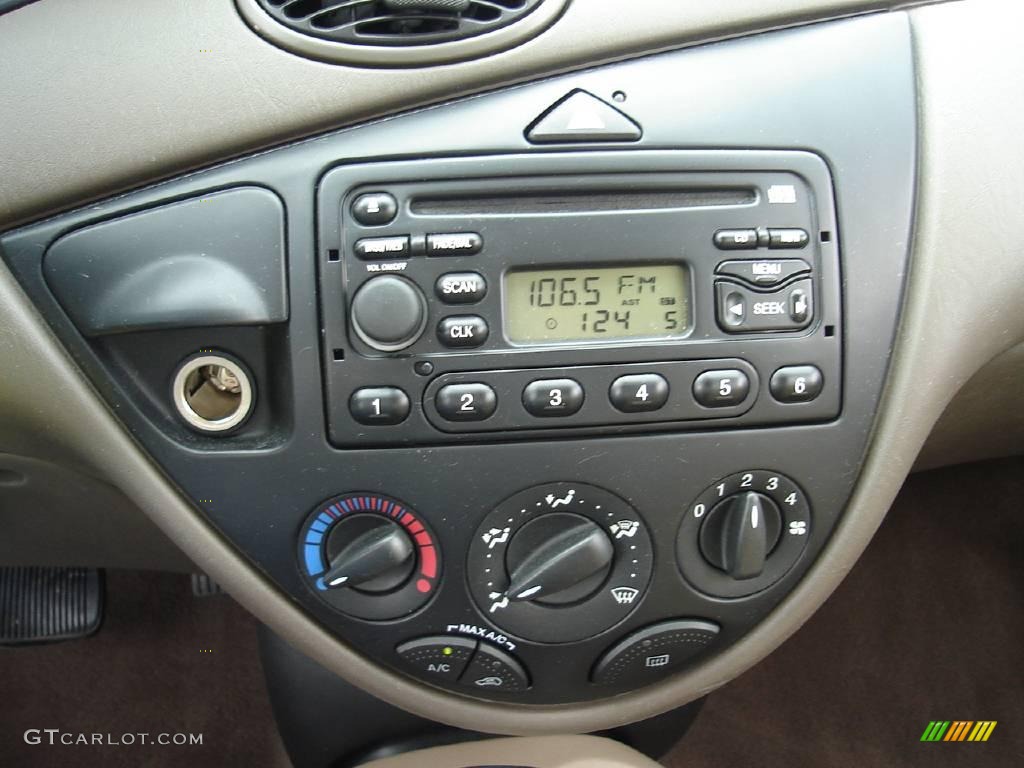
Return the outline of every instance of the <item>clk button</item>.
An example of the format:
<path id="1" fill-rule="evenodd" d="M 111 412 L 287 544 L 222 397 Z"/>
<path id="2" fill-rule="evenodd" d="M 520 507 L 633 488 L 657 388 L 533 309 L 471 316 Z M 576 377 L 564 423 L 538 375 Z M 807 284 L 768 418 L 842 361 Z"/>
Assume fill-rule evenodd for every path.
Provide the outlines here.
<path id="1" fill-rule="evenodd" d="M 438 325 L 437 334 L 439 341 L 448 348 L 466 348 L 479 347 L 487 340 L 489 333 L 486 321 L 481 317 L 472 315 L 452 316 L 442 319 Z"/>

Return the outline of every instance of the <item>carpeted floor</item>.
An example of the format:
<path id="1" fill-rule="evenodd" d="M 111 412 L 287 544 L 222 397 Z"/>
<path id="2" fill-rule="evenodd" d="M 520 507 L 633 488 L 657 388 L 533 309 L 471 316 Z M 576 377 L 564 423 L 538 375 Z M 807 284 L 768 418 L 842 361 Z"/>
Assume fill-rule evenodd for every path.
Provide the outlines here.
<path id="1" fill-rule="evenodd" d="M 119 768 L 126 766 L 202 768 L 227 765 L 274 766 L 281 752 L 259 664 L 254 619 L 225 595 L 194 599 L 187 576 L 156 573 L 108 571 L 105 623 L 93 638 L 45 646 L 0 650 L 0 767 L 14 768 L 42 766 Z M 25 744 L 26 729 L 60 729 L 67 741 L 81 734 L 111 734 L 111 740 L 126 741 L 122 734 L 148 733 L 153 741 L 161 734 L 202 734 L 202 745 L 141 745 L 139 736 L 132 745 L 49 745 L 49 734 L 39 734 L 42 744 Z"/>
<path id="2" fill-rule="evenodd" d="M 766 660 L 710 697 L 692 729 L 664 762 L 671 768 L 749 768 L 756 766 L 863 768 L 1024 766 L 1024 506 L 1024 460 L 1016 459 L 937 470 L 913 476 L 861 560 L 832 597 L 800 631 Z M 921 743 L 920 738 L 930 720 L 998 720 L 988 743 Z"/>
<path id="3" fill-rule="evenodd" d="M 757 667 L 711 696 L 693 728 L 664 762 L 670 768 L 811 768 L 1024 766 L 1024 514 L 1024 459 L 932 471 L 912 478 L 868 551 L 833 597 L 791 640 Z M 145 766 L 149 768 L 283 765 L 257 654 L 254 620 L 227 597 L 193 599 L 187 578 L 168 574 L 108 572 L 106 624 L 94 638 L 51 646 L 0 651 L 0 766 Z M 53 746 L 24 744 L 24 731 L 48 727 L 72 734 L 202 733 L 202 746 Z M 998 720 L 989 743 L 921 743 L 919 739 L 929 720 Z"/>

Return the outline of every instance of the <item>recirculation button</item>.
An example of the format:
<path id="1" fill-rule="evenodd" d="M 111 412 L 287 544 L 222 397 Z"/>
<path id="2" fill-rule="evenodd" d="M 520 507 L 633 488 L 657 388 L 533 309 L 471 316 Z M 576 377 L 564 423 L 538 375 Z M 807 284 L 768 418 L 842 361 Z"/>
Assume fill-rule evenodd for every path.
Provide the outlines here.
<path id="1" fill-rule="evenodd" d="M 508 654 L 485 643 L 480 643 L 478 650 L 459 682 L 461 686 L 480 691 L 520 692 L 530 688 L 530 683 L 526 671 L 518 661 Z"/>

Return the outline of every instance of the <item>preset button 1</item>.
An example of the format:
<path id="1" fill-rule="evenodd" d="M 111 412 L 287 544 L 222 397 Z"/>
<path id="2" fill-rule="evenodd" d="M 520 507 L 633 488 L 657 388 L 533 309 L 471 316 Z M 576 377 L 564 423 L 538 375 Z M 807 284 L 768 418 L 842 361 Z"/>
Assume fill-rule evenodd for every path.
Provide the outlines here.
<path id="1" fill-rule="evenodd" d="M 410 410 L 410 400 L 404 391 L 396 387 L 383 386 L 362 388 L 355 391 L 350 398 L 349 405 L 350 411 L 354 419 L 362 424 L 371 425 L 393 425 L 401 423 L 408 417 Z"/>

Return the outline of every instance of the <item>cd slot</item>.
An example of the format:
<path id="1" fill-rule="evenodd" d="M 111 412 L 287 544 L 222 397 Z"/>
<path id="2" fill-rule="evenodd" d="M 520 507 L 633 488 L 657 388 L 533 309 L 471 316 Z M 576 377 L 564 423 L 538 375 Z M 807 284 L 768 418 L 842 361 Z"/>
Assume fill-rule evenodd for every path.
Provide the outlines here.
<path id="1" fill-rule="evenodd" d="M 560 213 L 585 213 L 611 211 L 661 210 L 752 205 L 757 202 L 757 191 L 753 188 L 688 188 L 684 189 L 658 189 L 621 191 L 615 192 L 567 190 L 537 191 L 522 191 L 507 194 L 463 195 L 456 197 L 416 197 L 411 202 L 412 214 L 428 216 L 522 215 Z"/>

